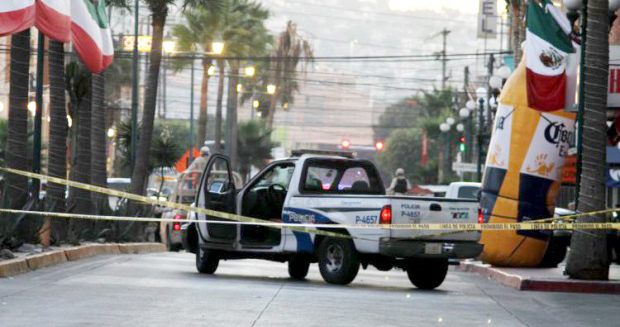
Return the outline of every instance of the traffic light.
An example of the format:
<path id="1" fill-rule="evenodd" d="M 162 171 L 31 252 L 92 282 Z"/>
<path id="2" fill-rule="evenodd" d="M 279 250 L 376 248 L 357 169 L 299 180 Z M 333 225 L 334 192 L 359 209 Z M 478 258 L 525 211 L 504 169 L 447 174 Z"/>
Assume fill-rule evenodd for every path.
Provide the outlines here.
<path id="1" fill-rule="evenodd" d="M 465 152 L 466 148 L 466 140 L 464 136 L 460 136 L 459 141 L 459 152 Z"/>
<path id="2" fill-rule="evenodd" d="M 378 141 L 375 143 L 375 147 L 377 151 L 382 151 L 384 149 L 385 145 L 383 141 Z"/>

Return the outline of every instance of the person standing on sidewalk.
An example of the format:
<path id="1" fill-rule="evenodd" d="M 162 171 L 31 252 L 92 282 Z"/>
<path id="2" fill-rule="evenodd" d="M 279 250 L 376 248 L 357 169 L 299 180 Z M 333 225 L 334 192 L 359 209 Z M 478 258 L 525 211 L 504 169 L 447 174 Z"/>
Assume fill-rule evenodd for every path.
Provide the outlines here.
<path id="1" fill-rule="evenodd" d="M 406 179 L 404 169 L 398 168 L 395 173 L 395 176 L 392 180 L 390 187 L 388 188 L 388 192 L 392 192 L 396 195 L 403 195 L 408 193 L 411 188 L 410 182 Z"/>
<path id="2" fill-rule="evenodd" d="M 200 171 L 202 172 L 206 168 L 210 154 L 210 150 L 208 146 L 204 145 L 200 150 L 201 152 L 201 156 L 194 159 L 186 171 Z"/>

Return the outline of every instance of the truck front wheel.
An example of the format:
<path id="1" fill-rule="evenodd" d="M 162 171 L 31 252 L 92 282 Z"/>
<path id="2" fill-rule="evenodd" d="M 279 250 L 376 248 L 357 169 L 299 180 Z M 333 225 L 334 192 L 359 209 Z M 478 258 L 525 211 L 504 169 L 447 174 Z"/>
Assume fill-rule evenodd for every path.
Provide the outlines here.
<path id="1" fill-rule="evenodd" d="M 204 249 L 199 245 L 196 254 L 196 267 L 198 272 L 206 274 L 214 274 L 219 264 L 219 259 L 216 253 L 212 250 Z"/>
<path id="2" fill-rule="evenodd" d="M 448 268 L 448 259 L 408 259 L 406 262 L 406 268 L 409 279 L 413 285 L 420 289 L 431 290 L 441 285 L 443 282 L 446 276 Z"/>
<path id="3" fill-rule="evenodd" d="M 318 262 L 320 273 L 325 281 L 332 284 L 346 285 L 353 281 L 359 270 L 360 264 L 358 254 L 352 241 L 347 239 L 339 238 L 334 238 L 328 237 L 321 242 L 318 249 Z"/>

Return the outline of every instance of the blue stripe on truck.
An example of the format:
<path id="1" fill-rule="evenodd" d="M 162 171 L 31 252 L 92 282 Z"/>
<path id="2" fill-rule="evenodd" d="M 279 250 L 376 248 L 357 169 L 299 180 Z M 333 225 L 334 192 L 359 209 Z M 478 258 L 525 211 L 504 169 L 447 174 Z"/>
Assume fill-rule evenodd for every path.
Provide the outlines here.
<path id="1" fill-rule="evenodd" d="M 283 214 L 282 219 L 284 223 L 314 223 L 325 224 L 332 223 L 334 222 L 324 215 L 314 211 L 305 209 L 288 207 L 283 209 Z M 313 241 L 310 234 L 308 233 L 293 231 L 293 235 L 295 236 L 297 243 L 297 252 L 302 252 L 313 253 L 314 251 Z"/>

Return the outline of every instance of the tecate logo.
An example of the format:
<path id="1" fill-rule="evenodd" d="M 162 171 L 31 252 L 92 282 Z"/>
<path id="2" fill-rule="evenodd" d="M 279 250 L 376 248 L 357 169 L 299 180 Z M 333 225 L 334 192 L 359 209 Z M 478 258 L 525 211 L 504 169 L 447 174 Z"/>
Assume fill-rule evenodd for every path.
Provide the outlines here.
<path id="1" fill-rule="evenodd" d="M 572 137 L 573 132 L 567 130 L 564 123 L 554 122 L 550 122 L 546 128 L 544 133 L 546 140 L 550 143 L 554 144 L 557 148 L 562 144 L 567 144 Z"/>

